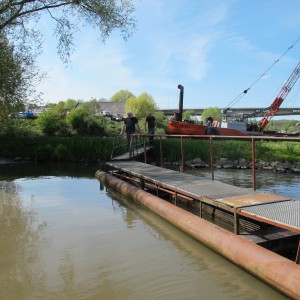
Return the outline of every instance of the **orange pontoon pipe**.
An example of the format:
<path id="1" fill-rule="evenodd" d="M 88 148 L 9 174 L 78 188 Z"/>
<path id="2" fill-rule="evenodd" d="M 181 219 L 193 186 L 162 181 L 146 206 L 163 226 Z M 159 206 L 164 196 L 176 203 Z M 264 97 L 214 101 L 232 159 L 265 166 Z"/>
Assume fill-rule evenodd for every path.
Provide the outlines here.
<path id="1" fill-rule="evenodd" d="M 282 293 L 294 299 L 300 299 L 300 266 L 293 262 L 281 256 L 255 244 L 245 239 L 194 215 L 163 200 L 156 196 L 142 190 L 107 173 L 100 171 L 96 171 L 96 177 L 103 182 L 127 197 L 133 199 L 138 202 L 147 207 L 152 211 L 219 254 L 226 258 L 235 264 L 263 281 Z"/>

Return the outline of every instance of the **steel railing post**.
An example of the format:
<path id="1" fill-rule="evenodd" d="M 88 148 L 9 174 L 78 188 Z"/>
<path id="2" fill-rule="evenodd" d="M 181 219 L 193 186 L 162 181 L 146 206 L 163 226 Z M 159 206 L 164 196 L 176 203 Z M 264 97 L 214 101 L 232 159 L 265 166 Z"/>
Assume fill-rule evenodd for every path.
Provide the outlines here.
<path id="1" fill-rule="evenodd" d="M 214 137 L 210 136 L 210 155 L 211 171 L 211 175 L 213 181 L 214 179 L 214 151 L 213 142 L 213 138 Z"/>
<path id="2" fill-rule="evenodd" d="M 160 164 L 162 168 L 163 166 L 163 152 L 162 143 L 162 139 L 160 135 Z"/>
<path id="3" fill-rule="evenodd" d="M 184 172 L 184 153 L 183 142 L 183 138 L 181 135 L 181 165 L 180 170 L 181 168 L 180 172 Z"/>
<path id="4" fill-rule="evenodd" d="M 252 136 L 252 174 L 253 188 L 254 192 L 256 189 L 256 177 L 255 160 L 255 140 Z"/>
<path id="5" fill-rule="evenodd" d="M 147 159 L 146 148 L 146 138 L 147 137 L 143 136 L 144 151 L 144 162 L 147 163 Z"/>

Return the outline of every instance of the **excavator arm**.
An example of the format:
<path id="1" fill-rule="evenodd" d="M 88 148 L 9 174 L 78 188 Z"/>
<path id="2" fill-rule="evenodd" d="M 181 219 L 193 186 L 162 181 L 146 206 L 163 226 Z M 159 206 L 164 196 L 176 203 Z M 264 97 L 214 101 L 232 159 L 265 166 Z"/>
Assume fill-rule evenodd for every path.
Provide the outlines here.
<path id="1" fill-rule="evenodd" d="M 258 131 L 263 131 L 274 115 L 278 112 L 281 105 L 291 90 L 295 83 L 298 79 L 300 75 L 300 61 L 299 61 L 288 79 L 275 99 L 272 104 L 267 110 L 264 114 L 263 118 L 262 119 L 258 125 Z"/>

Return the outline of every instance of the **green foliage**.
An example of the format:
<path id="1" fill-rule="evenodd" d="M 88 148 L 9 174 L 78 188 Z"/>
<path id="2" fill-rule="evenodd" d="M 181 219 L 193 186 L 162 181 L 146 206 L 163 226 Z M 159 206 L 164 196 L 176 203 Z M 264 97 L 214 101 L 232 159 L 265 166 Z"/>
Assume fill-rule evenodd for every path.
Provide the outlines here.
<path id="1" fill-rule="evenodd" d="M 122 37 L 126 39 L 131 36 L 135 28 L 135 21 L 133 18 L 134 7 L 131 0 L 121 1 L 114 0 L 106 1 L 98 0 L 92 1 L 88 0 L 74 1 L 32 0 L 12 1 L 4 0 L 0 2 L 0 97 L 0 121 L 2 125 L 7 121 L 10 114 L 23 110 L 25 103 L 29 104 L 31 99 L 35 99 L 39 100 L 39 96 L 36 92 L 35 87 L 43 79 L 43 74 L 40 74 L 39 69 L 35 64 L 37 56 L 41 53 L 43 39 L 42 35 L 39 31 L 39 20 L 43 13 L 49 14 L 51 16 L 50 20 L 55 26 L 48 24 L 50 28 L 54 28 L 54 35 L 58 40 L 57 51 L 61 58 L 65 63 L 69 62 L 70 56 L 74 47 L 74 35 L 78 30 L 79 26 L 87 24 L 98 29 L 103 42 L 107 39 L 113 31 L 120 30 Z M 57 108 L 63 108 L 58 105 Z M 63 109 L 71 109 L 67 107 Z"/>
<path id="2" fill-rule="evenodd" d="M 259 141 L 261 142 L 256 142 L 256 156 L 265 161 L 299 161 L 300 159 L 300 144 L 296 142 L 275 142 Z"/>
<path id="3" fill-rule="evenodd" d="M 35 137 L 15 137 L 1 136 L 0 134 L 0 156 L 10 158 L 18 157 L 27 158 L 37 162 L 44 161 L 108 161 L 110 160 L 113 146 L 114 138 L 84 137 L 49 137 L 45 136 Z M 121 140 L 121 138 L 116 138 Z"/>
<path id="4" fill-rule="evenodd" d="M 73 109 L 75 109 L 75 107 L 79 101 L 77 100 L 71 99 L 67 99 L 65 103 L 64 104 L 64 109 L 71 111 Z"/>
<path id="5" fill-rule="evenodd" d="M 131 0 L 121 1 L 112 0 L 108 1 L 98 0 L 65 1 L 61 0 L 56 1 L 50 0 L 27 0 L 11 2 L 6 0 L 0 2 L 0 32 L 3 32 L 24 43 L 40 46 L 42 42 L 42 38 L 39 32 L 39 26 L 38 21 L 43 13 L 49 13 L 51 16 L 50 20 L 55 24 L 48 24 L 50 28 L 54 28 L 54 35 L 58 41 L 58 52 L 63 61 L 67 62 L 73 49 L 74 43 L 74 34 L 80 26 L 87 24 L 97 28 L 102 40 L 105 41 L 113 31 L 120 30 L 124 39 L 127 39 L 131 35 L 135 28 L 135 21 L 133 17 L 134 8 Z"/>
<path id="6" fill-rule="evenodd" d="M 251 142 L 249 141 L 237 141 L 231 140 L 233 141 L 218 140 L 220 141 L 214 141 L 214 153 L 217 158 L 224 158 L 224 157 L 230 160 L 235 160 L 240 158 L 251 159 Z"/>
<path id="7" fill-rule="evenodd" d="M 41 135 L 41 133 L 37 127 L 36 128 L 34 120 L 28 119 L 18 119 L 11 118 L 5 125 L 0 127 L 0 135 L 7 136 L 16 137 L 21 136 L 25 137 L 26 136 L 31 137 Z"/>
<path id="8" fill-rule="evenodd" d="M 297 124 L 299 123 L 299 120 L 271 120 L 265 129 L 266 130 L 271 130 L 279 132 L 290 133 L 294 133 L 300 130 Z"/>
<path id="9" fill-rule="evenodd" d="M 205 119 L 210 116 L 214 116 L 214 119 L 220 121 L 222 120 L 222 116 L 221 109 L 217 107 L 209 107 L 211 108 L 204 109 L 201 115 L 201 119 L 204 123 L 205 121 Z"/>
<path id="10" fill-rule="evenodd" d="M 299 146 L 298 148 L 295 144 L 287 143 L 285 145 L 286 149 L 286 153 L 290 156 L 293 156 L 298 154 Z M 300 152 L 299 155 L 300 157 Z"/>
<path id="11" fill-rule="evenodd" d="M 277 161 L 281 161 L 300 162 L 300 144 L 296 142 L 280 142 L 258 141 L 255 144 L 256 160 L 263 160 L 268 162 Z M 252 151 L 251 141 L 218 140 L 213 141 L 214 155 L 214 159 L 226 158 L 233 161 L 242 158 L 251 160 L 252 156 Z M 183 138 L 184 156 L 185 160 L 187 160 L 199 157 L 204 161 L 209 163 L 210 159 L 210 145 L 208 140 Z M 163 156 L 171 161 L 179 161 L 181 158 L 181 144 L 180 139 L 173 138 L 163 139 Z"/>
<path id="12" fill-rule="evenodd" d="M 34 153 L 34 160 L 37 161 L 51 161 L 55 160 L 55 156 L 53 144 L 48 143 L 39 146 L 36 148 L 35 149 L 33 153 Z M 30 157 L 29 155 L 28 157 Z"/>
<path id="13" fill-rule="evenodd" d="M 194 115 L 195 115 L 195 111 L 193 110 L 188 110 L 184 112 L 182 118 L 182 120 L 192 120 Z"/>
<path id="14" fill-rule="evenodd" d="M 168 120 L 167 116 L 166 116 L 161 112 L 157 111 L 153 114 L 156 119 L 157 129 L 156 133 L 159 134 L 164 134 L 167 130 L 168 126 L 167 122 Z"/>
<path id="15" fill-rule="evenodd" d="M 85 135 L 94 135 L 103 136 L 105 132 L 104 125 L 104 121 L 101 117 L 101 119 L 97 119 L 95 116 L 90 113 L 88 106 L 82 106 L 76 109 L 75 109 L 68 114 L 67 119 L 67 120 L 71 125 L 73 129 L 77 134 L 82 136 Z"/>
<path id="16" fill-rule="evenodd" d="M 145 93 L 142 94 L 136 98 L 132 97 L 127 100 L 125 106 L 126 111 L 132 111 L 135 116 L 139 119 L 147 118 L 146 117 L 149 112 L 155 113 L 156 109 L 156 105 L 154 99 L 149 94 Z"/>
<path id="17" fill-rule="evenodd" d="M 68 148 L 63 144 L 58 144 L 55 148 L 54 152 L 54 156 L 57 160 L 61 161 L 65 161 L 71 158 L 72 157 L 70 152 Z"/>
<path id="18" fill-rule="evenodd" d="M 112 137 L 113 136 L 118 136 L 120 133 L 122 125 L 123 127 L 123 122 L 113 122 L 107 121 L 109 122 L 105 122 L 105 135 L 108 136 Z"/>
<path id="19" fill-rule="evenodd" d="M 44 134 L 49 135 L 54 135 L 63 132 L 65 133 L 68 132 L 68 127 L 64 120 L 59 111 L 55 110 L 46 110 L 40 115 L 36 121 L 37 126 Z"/>
<path id="20" fill-rule="evenodd" d="M 101 111 L 101 102 L 96 100 L 97 99 L 93 99 L 87 102 L 82 103 L 81 106 L 85 106 L 88 110 L 90 115 L 95 115 L 95 113 Z M 77 107 L 76 109 L 78 109 Z"/>
<path id="21" fill-rule="evenodd" d="M 130 98 L 135 98 L 134 94 L 127 90 L 121 90 L 115 94 L 110 98 L 110 102 L 125 102 Z"/>
<path id="22" fill-rule="evenodd" d="M 9 43 L 7 37 L 0 31 L 0 119 L 1 125 L 5 125 L 9 120 L 9 116 L 24 109 L 24 103 L 28 98 L 29 93 L 34 97 L 34 87 L 33 82 L 38 80 L 39 76 L 38 72 L 33 72 L 32 69 L 34 66 L 34 61 L 30 54 L 16 51 L 16 47 L 12 44 Z"/>

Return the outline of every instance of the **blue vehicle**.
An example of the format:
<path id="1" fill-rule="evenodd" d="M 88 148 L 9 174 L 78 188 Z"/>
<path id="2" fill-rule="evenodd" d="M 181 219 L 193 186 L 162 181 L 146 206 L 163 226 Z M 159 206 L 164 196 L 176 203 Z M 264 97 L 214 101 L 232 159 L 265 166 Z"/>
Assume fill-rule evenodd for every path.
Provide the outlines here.
<path id="1" fill-rule="evenodd" d="M 36 118 L 36 115 L 31 111 L 23 111 L 25 112 L 20 112 L 18 113 L 18 117 L 22 118 L 26 118 L 31 119 Z"/>

